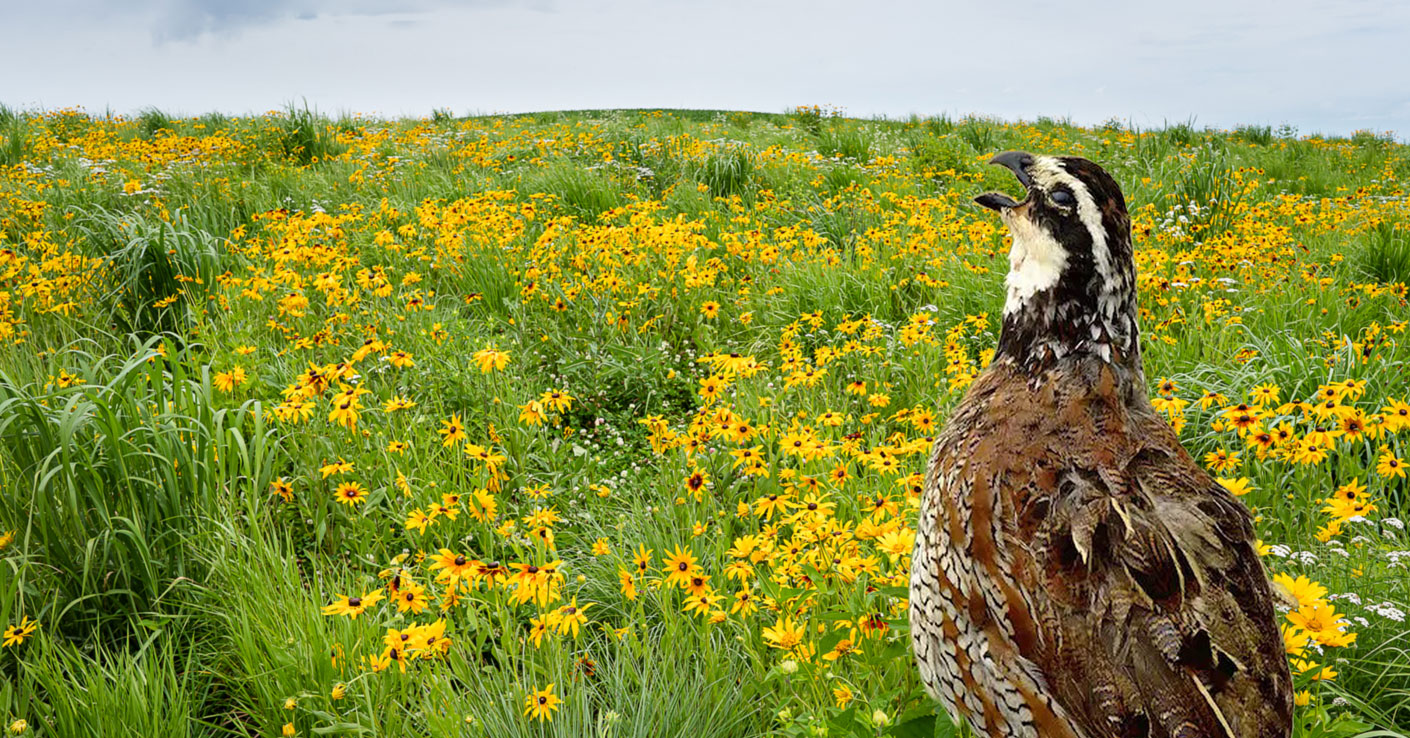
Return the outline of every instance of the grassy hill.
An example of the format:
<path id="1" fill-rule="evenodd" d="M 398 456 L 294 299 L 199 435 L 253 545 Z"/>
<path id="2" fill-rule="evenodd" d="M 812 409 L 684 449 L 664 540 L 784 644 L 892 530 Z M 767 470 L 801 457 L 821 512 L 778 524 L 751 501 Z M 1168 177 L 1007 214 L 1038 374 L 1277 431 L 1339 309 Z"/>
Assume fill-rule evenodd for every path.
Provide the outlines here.
<path id="1" fill-rule="evenodd" d="M 984 163 L 1004 149 L 1088 156 L 1123 184 L 1137 240 L 1143 347 L 1151 394 L 1193 454 L 1255 511 L 1269 569 L 1300 602 L 1281 616 L 1299 685 L 1298 736 L 1410 733 L 1410 534 L 1406 533 L 1409 406 L 1410 150 L 1383 137 L 1325 138 L 1255 127 L 1224 131 L 965 119 L 851 120 L 817 107 L 780 115 L 721 111 L 591 111 L 409 120 L 322 116 L 302 108 L 256 117 L 174 118 L 153 109 L 134 119 L 0 108 L 0 622 L 0 717 L 19 735 L 945 736 L 960 730 L 922 693 L 909 651 L 905 599 L 921 473 L 934 431 L 993 353 L 1002 305 L 1007 245 L 999 221 L 969 201 L 985 189 L 1016 190 L 1011 176 Z"/>

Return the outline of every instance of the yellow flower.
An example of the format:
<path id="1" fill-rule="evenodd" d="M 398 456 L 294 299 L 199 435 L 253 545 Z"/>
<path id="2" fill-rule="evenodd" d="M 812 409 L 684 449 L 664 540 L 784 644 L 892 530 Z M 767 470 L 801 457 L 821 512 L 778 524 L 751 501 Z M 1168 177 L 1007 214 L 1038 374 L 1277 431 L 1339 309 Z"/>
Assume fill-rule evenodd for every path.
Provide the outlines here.
<path id="1" fill-rule="evenodd" d="M 1327 594 L 1326 588 L 1304 576 L 1292 577 L 1284 573 L 1279 573 L 1273 576 L 1273 581 L 1284 589 L 1288 595 L 1297 600 L 1299 607 L 1310 607 L 1323 602 Z"/>
<path id="2" fill-rule="evenodd" d="M 574 399 L 566 390 L 551 390 L 543 393 L 539 399 L 539 403 L 544 407 L 560 413 L 566 412 L 571 409 Z"/>
<path id="3" fill-rule="evenodd" d="M 570 633 L 576 640 L 581 626 L 587 623 L 585 615 L 586 610 L 591 607 L 594 603 L 586 603 L 580 606 L 576 602 L 575 596 L 570 603 L 559 608 L 557 622 L 557 626 L 560 633 L 566 635 Z"/>
<path id="4" fill-rule="evenodd" d="M 322 613 L 327 616 L 346 615 L 353 619 L 383 598 L 381 589 L 376 589 L 359 597 L 355 596 L 351 597 L 336 595 L 340 600 L 324 607 Z"/>
<path id="5" fill-rule="evenodd" d="M 846 685 L 842 685 L 832 690 L 836 706 L 839 708 L 844 708 L 854 699 L 854 695 L 851 689 Z"/>
<path id="6" fill-rule="evenodd" d="M 291 722 L 282 725 L 282 735 L 286 738 L 290 738 L 297 735 L 295 725 Z"/>
<path id="7" fill-rule="evenodd" d="M 443 446 L 450 446 L 467 438 L 464 424 L 458 414 L 453 416 L 448 420 L 441 421 L 443 427 L 436 431 L 442 438 Z"/>
<path id="8" fill-rule="evenodd" d="M 1298 610 L 1290 613 L 1286 616 L 1288 621 L 1304 631 L 1320 643 L 1330 640 L 1334 640 L 1341 635 L 1346 625 L 1343 615 L 1337 612 L 1333 604 L 1322 602 L 1315 602 L 1309 605 L 1300 606 Z"/>
<path id="9" fill-rule="evenodd" d="M 334 685 L 331 690 L 330 694 L 331 700 L 342 700 L 346 693 L 346 686 L 341 682 Z"/>
<path id="10" fill-rule="evenodd" d="M 521 412 L 519 416 L 519 421 L 527 425 L 534 426 L 542 425 L 546 415 L 543 405 L 537 400 L 531 400 L 527 403 L 519 406 Z"/>
<path id="11" fill-rule="evenodd" d="M 1406 472 L 1405 463 L 1393 453 L 1389 446 L 1382 446 L 1379 454 L 1376 470 L 1379 475 L 1385 478 L 1406 478 Z"/>
<path id="12" fill-rule="evenodd" d="M 1221 477 L 1216 479 L 1217 482 L 1232 494 L 1236 496 L 1242 496 L 1248 493 L 1252 488 L 1249 478 L 1245 477 L 1236 478 L 1225 478 Z"/>
<path id="13" fill-rule="evenodd" d="M 787 651 L 792 651 L 801 645 L 806 634 L 806 626 L 799 624 L 795 624 L 790 617 L 784 617 L 771 626 L 763 629 L 762 634 L 764 638 L 771 646 Z"/>
<path id="14" fill-rule="evenodd" d="M 430 566 L 431 570 L 442 570 L 446 576 L 457 578 L 465 577 L 477 567 L 481 562 L 468 558 L 463 554 L 458 554 L 446 548 L 441 548 Z"/>
<path id="15" fill-rule="evenodd" d="M 488 347 L 474 353 L 473 358 L 482 374 L 497 370 L 503 370 L 508 364 L 510 360 L 510 355 L 493 347 Z"/>
<path id="16" fill-rule="evenodd" d="M 215 388 L 226 393 L 232 393 L 236 387 L 244 384 L 247 380 L 246 372 L 240 366 L 235 366 L 231 371 L 218 373 L 212 378 L 212 383 Z"/>
<path id="17" fill-rule="evenodd" d="M 691 576 L 697 572 L 696 565 L 697 558 L 688 550 L 682 550 L 676 546 L 666 558 L 663 565 L 663 571 L 667 575 L 663 583 L 668 585 L 677 584 L 683 588 L 688 587 Z"/>
<path id="18" fill-rule="evenodd" d="M 24 616 L 19 624 L 8 626 L 4 632 L 3 637 L 3 646 L 8 647 L 17 646 L 23 643 L 25 639 L 33 635 L 40 624 L 36 621 L 31 621 L 28 616 Z"/>
<path id="19" fill-rule="evenodd" d="M 335 495 L 338 502 L 353 507 L 365 501 L 368 495 L 368 491 L 360 482 L 345 482 L 339 485 L 335 491 Z"/>
<path id="20" fill-rule="evenodd" d="M 384 412 L 391 413 L 416 407 L 416 403 L 404 397 L 395 397 L 383 403 Z"/>
<path id="21" fill-rule="evenodd" d="M 634 577 L 631 573 L 625 569 L 619 569 L 618 575 L 619 579 L 619 588 L 623 595 L 629 600 L 635 600 L 637 596 L 637 591 Z"/>
<path id="22" fill-rule="evenodd" d="M 344 474 L 354 472 L 354 464 L 351 462 L 346 462 L 341 459 L 337 462 L 331 463 L 320 468 L 321 477 L 325 479 L 335 474 Z"/>
<path id="23" fill-rule="evenodd" d="M 544 689 L 535 691 L 525 696 L 525 708 L 523 713 L 525 717 L 531 717 L 540 721 L 552 721 L 553 713 L 558 709 L 559 699 L 553 692 L 555 684 L 550 682 Z"/>

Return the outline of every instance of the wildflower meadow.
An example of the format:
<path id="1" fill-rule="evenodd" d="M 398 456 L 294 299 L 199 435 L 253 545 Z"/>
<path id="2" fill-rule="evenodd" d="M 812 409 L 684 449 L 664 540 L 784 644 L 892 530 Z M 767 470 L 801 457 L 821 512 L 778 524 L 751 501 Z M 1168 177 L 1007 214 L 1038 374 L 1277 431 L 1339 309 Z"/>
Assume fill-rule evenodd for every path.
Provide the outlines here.
<path id="1" fill-rule="evenodd" d="M 947 736 L 963 732 L 923 693 L 909 649 L 906 593 L 922 471 L 937 428 L 994 352 L 1008 262 L 1002 223 L 970 201 L 985 189 L 1014 190 L 1012 175 L 983 163 L 1003 149 L 1090 157 L 1118 178 L 1132 211 L 1148 392 L 1196 458 L 1254 511 L 1264 562 L 1284 598 L 1279 618 L 1297 686 L 1297 736 L 1402 736 L 1410 732 L 1410 335 L 1410 148 L 1373 132 L 1340 139 L 1256 126 L 1230 130 L 936 118 L 861 120 L 813 105 L 782 113 L 622 110 L 394 120 L 318 113 L 301 106 L 247 118 L 0 109 L 0 731 L 23 736 Z"/>

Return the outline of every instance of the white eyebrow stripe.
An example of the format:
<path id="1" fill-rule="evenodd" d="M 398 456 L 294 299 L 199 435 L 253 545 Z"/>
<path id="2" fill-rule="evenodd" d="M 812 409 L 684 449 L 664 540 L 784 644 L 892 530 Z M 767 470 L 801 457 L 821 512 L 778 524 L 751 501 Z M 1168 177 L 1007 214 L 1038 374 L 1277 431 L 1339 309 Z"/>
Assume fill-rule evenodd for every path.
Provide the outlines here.
<path id="1" fill-rule="evenodd" d="M 1057 158 L 1049 156 L 1036 156 L 1028 171 L 1042 190 L 1046 192 L 1059 185 L 1065 186 L 1072 191 L 1077 202 L 1077 210 L 1079 218 L 1089 232 L 1092 239 L 1092 252 L 1095 265 L 1106 284 L 1111 285 L 1118 276 L 1114 271 L 1101 212 L 1085 184 L 1063 168 Z"/>

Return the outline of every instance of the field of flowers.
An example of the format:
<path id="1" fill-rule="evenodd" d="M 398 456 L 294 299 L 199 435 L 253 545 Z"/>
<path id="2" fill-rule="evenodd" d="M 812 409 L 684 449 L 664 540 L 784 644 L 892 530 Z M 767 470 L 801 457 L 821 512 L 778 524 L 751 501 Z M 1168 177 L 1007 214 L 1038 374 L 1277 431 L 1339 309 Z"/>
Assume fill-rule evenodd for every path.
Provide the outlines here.
<path id="1" fill-rule="evenodd" d="M 909 651 L 905 599 L 922 467 L 938 424 L 993 354 L 1007 260 L 1000 222 L 969 202 L 983 189 L 1015 189 L 1010 176 L 983 163 L 1004 148 L 1088 156 L 1121 181 L 1133 213 L 1149 392 L 1195 456 L 1255 511 L 1266 565 L 1288 595 L 1281 626 L 1298 685 L 1298 736 L 1410 734 L 1410 482 L 1410 304 L 1410 148 L 1373 134 L 1337 139 L 1252 127 L 1229 131 L 936 119 L 864 121 L 812 106 L 781 115 L 701 111 L 613 111 L 391 121 L 290 109 L 252 118 L 101 115 L 0 110 L 0 717 L 8 734 L 30 736 L 927 736 L 960 733 L 922 692 Z"/>

